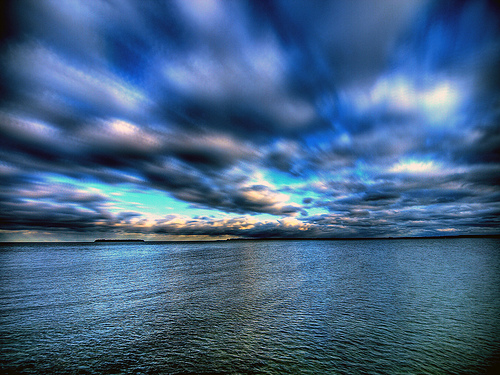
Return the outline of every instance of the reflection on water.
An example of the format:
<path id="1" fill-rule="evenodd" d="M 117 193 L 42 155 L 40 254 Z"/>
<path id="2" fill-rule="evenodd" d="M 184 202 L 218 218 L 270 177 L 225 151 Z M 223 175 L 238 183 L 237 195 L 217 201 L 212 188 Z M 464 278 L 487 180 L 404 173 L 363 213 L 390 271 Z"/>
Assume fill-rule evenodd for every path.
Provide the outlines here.
<path id="1" fill-rule="evenodd" d="M 0 250 L 0 372 L 51 373 L 254 373 L 271 374 L 294 373 L 366 373 L 370 374 L 403 373 L 484 373 L 498 366 L 500 343 L 500 241 L 493 239 L 321 241 L 232 241 L 209 243 L 173 243 L 29 244 L 3 245 Z"/>

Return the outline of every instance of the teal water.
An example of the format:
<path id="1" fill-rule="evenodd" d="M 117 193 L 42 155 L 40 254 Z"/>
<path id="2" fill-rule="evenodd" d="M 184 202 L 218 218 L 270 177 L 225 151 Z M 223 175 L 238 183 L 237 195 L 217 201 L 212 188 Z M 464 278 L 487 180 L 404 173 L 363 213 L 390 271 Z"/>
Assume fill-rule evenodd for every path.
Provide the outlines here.
<path id="1" fill-rule="evenodd" d="M 0 244 L 0 373 L 63 374 L 335 374 L 476 374 L 493 373 L 499 369 L 500 349 L 500 239 L 447 239 L 336 241 L 233 241 L 205 243 Z"/>

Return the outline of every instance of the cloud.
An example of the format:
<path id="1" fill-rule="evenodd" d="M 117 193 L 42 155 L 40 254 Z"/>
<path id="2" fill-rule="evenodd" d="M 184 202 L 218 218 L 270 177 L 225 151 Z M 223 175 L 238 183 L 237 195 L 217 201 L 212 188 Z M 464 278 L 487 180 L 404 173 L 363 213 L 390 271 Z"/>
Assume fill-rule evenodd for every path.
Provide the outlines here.
<path id="1" fill-rule="evenodd" d="M 108 200 L 104 195 L 95 192 L 80 190 L 71 185 L 55 184 L 48 184 L 42 181 L 27 181 L 18 177 L 16 182 L 22 182 L 22 185 L 15 183 L 3 187 L 1 193 L 3 198 L 0 204 L 0 220 L 3 230 L 15 231 L 28 229 L 33 230 L 66 230 L 81 232 L 92 229 L 100 231 L 106 228 L 98 229 L 98 223 L 112 221 L 112 216 L 105 207 Z"/>
<path id="2" fill-rule="evenodd" d="M 158 235 L 179 236 L 204 236 L 207 238 L 235 237 L 252 238 L 303 238 L 305 234 L 313 237 L 317 232 L 315 228 L 309 225 L 292 218 L 288 218 L 280 220 L 266 221 L 260 221 L 246 217 L 238 217 L 230 219 L 220 219 L 216 220 L 208 218 L 190 219 L 175 216 L 154 227 L 153 232 Z"/>
<path id="3" fill-rule="evenodd" d="M 271 236 L 355 236 L 487 232 L 497 224 L 500 151 L 498 103 L 500 99 L 500 33 L 499 10 L 493 1 L 347 1 L 323 2 L 285 1 L 248 2 L 190 1 L 142 2 L 133 0 L 88 2 L 77 0 L 64 2 L 27 0 L 9 4 L 0 51 L 0 186 L 3 230 L 21 231 L 30 229 L 81 232 L 106 230 L 163 235 L 169 228 L 182 235 L 266 237 Z M 184 203 L 193 212 L 210 210 L 218 219 L 181 220 L 183 225 L 156 221 L 143 206 L 139 212 L 110 208 L 117 197 L 88 190 L 89 181 L 120 189 L 126 186 Z M 49 186 L 59 178 L 68 179 L 70 185 Z"/>

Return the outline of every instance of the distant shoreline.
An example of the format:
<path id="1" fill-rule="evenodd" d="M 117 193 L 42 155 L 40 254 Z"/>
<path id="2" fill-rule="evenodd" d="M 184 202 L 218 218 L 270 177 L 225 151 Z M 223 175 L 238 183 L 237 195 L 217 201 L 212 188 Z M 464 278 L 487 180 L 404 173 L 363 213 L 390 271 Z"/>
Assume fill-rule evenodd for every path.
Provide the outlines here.
<path id="1" fill-rule="evenodd" d="M 274 237 L 260 238 L 241 238 L 225 239 L 197 240 L 154 240 L 132 239 L 97 239 L 93 241 L 0 241 L 0 244 L 40 243 L 195 243 L 218 242 L 254 241 L 338 241 L 383 240 L 415 240 L 438 239 L 449 239 L 472 238 L 481 238 L 500 239 L 500 234 L 489 234 L 487 235 L 465 235 L 445 236 L 399 237 L 370 237 L 330 238 L 291 238 L 293 237 L 285 238 Z"/>
<path id="2" fill-rule="evenodd" d="M 97 239 L 93 241 L 96 242 L 145 242 L 145 240 L 141 239 Z"/>
<path id="3" fill-rule="evenodd" d="M 391 237 L 317 237 L 313 238 L 295 237 L 280 237 L 272 238 L 274 237 L 258 238 L 238 238 L 223 240 L 220 241 L 256 240 L 320 240 L 337 240 L 341 241 L 346 240 L 384 240 L 417 239 L 444 239 L 467 238 L 496 238 L 500 239 L 500 234 L 490 234 L 486 235 L 467 235 L 433 236 L 420 236 L 410 237 L 412 236 L 395 237 L 389 236 Z"/>
<path id="4" fill-rule="evenodd" d="M 141 239 L 98 239 L 94 240 L 94 243 L 107 242 L 138 242 L 142 243 L 149 242 L 147 243 L 162 242 L 184 242 L 188 243 L 193 242 L 223 242 L 246 241 L 353 241 L 360 240 L 364 241 L 371 240 L 403 240 L 426 239 L 446 239 L 469 238 L 495 238 L 500 239 L 500 234 L 492 234 L 488 235 L 470 235 L 432 236 L 412 237 L 408 236 L 402 237 L 353 237 L 345 238 L 327 237 L 323 238 L 319 237 L 314 238 L 294 237 L 274 237 L 252 238 L 236 238 L 224 239 L 202 240 L 154 240 L 148 241 Z"/>

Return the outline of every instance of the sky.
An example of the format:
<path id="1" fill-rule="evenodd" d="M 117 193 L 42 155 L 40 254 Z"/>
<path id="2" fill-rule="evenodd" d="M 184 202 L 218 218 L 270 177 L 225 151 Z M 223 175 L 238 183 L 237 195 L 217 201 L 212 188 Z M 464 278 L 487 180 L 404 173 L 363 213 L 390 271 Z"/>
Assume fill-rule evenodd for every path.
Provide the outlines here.
<path id="1" fill-rule="evenodd" d="M 303 1 L 127 0 L 23 0 L 3 2 L 0 50 L 0 241 L 91 241 L 97 238 L 136 238 L 148 240 L 210 240 L 234 238 L 341 238 L 499 234 L 500 230 L 500 11 L 494 1 L 368 0 Z"/>

